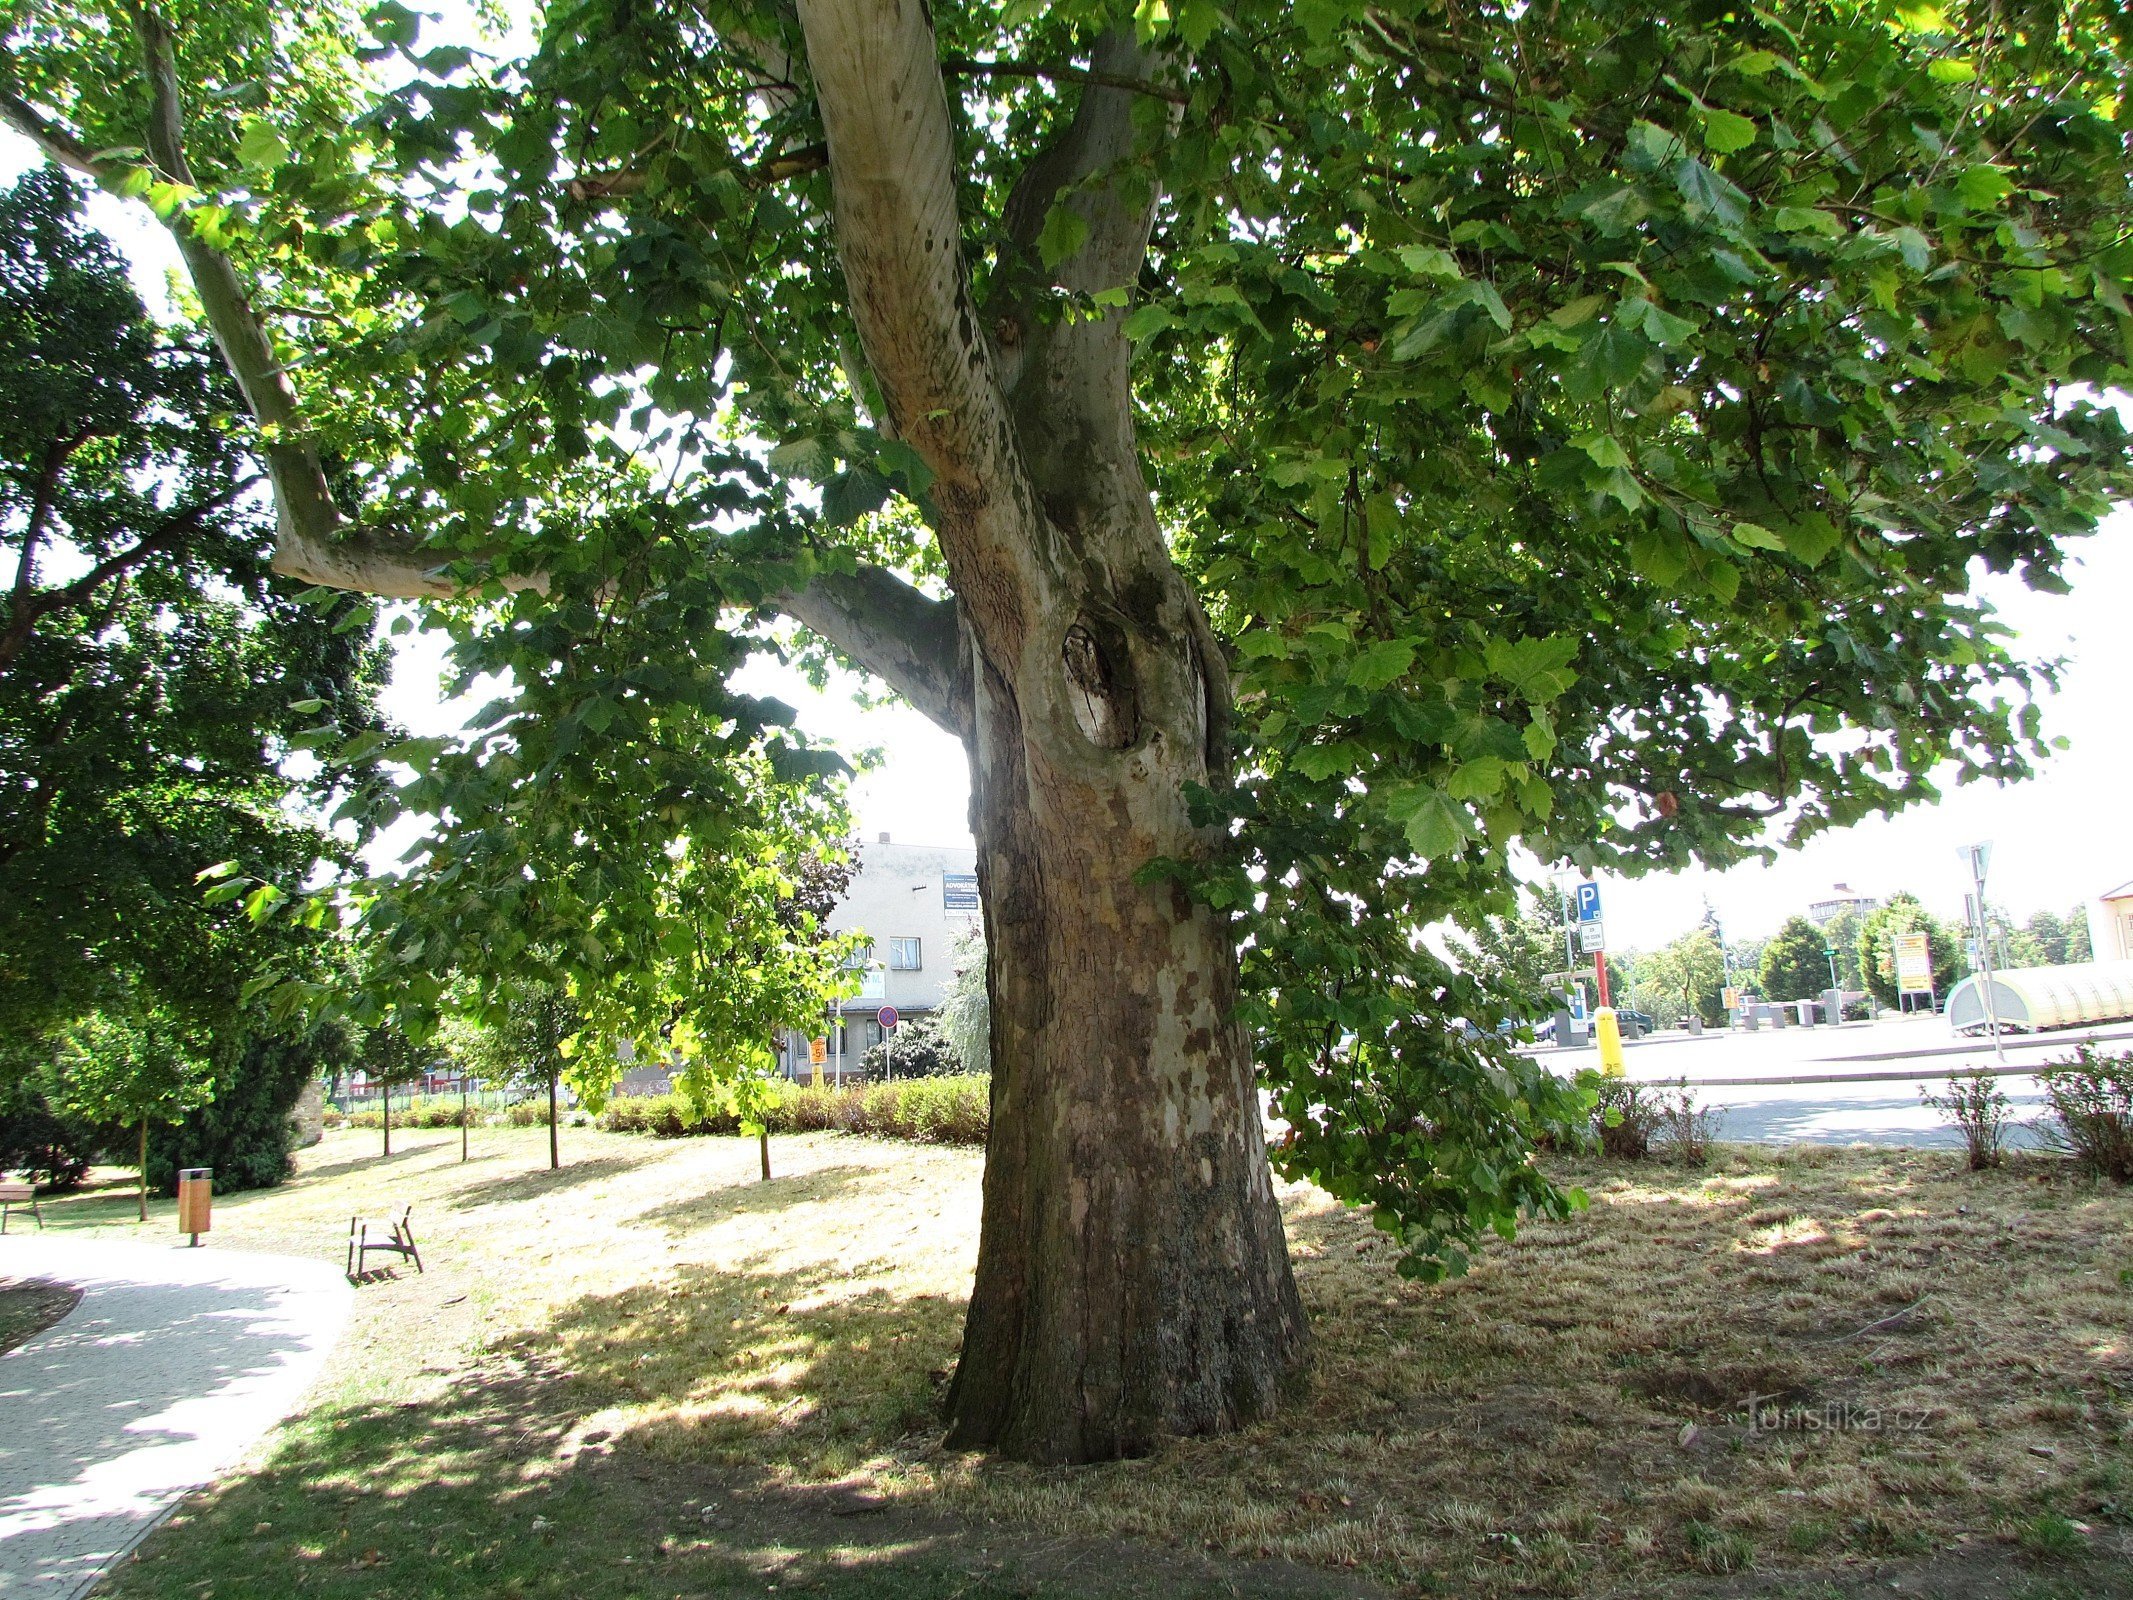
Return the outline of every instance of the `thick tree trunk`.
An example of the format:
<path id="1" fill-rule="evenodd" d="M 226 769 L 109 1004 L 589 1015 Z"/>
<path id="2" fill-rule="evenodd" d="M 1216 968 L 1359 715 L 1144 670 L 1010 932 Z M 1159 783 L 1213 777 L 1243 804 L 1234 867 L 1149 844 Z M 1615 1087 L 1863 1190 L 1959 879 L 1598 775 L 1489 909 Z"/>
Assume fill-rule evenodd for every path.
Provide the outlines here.
<path id="1" fill-rule="evenodd" d="M 977 687 L 973 813 L 989 942 L 993 1088 L 980 1253 L 965 1338 L 949 1401 L 949 1443 L 1044 1461 L 1084 1461 L 1146 1452 L 1161 1436 L 1221 1433 L 1267 1414 L 1308 1341 L 1272 1187 L 1247 1039 L 1233 1017 L 1238 965 L 1228 922 L 1167 885 L 1138 885 L 1134 872 L 1155 855 L 1178 853 L 1176 780 L 1165 773 L 1166 730 L 1140 726 L 1130 751 L 1097 751 L 1080 724 L 1033 733 L 1005 681 L 988 672 Z M 1092 760 L 1056 760 L 1078 742 Z"/>

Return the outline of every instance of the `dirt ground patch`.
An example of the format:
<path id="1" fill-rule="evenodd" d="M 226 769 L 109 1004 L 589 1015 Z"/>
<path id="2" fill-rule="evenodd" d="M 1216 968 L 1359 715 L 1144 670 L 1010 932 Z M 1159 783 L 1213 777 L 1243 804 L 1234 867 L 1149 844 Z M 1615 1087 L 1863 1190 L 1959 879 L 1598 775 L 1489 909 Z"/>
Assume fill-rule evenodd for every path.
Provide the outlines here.
<path id="1" fill-rule="evenodd" d="M 975 1245 L 979 1155 L 826 1135 L 778 1140 L 776 1180 L 756 1184 L 752 1143 L 567 1134 L 578 1169 L 545 1175 L 539 1134 L 485 1130 L 465 1167 L 452 1134 L 366 1161 L 374 1135 L 335 1135 L 285 1190 L 219 1202 L 215 1243 L 335 1257 L 349 1213 L 413 1203 L 428 1275 L 403 1270 L 360 1290 L 356 1327 L 325 1392 L 260 1465 L 151 1541 L 119 1595 L 284 1594 L 247 1576 L 295 1570 L 303 1593 L 511 1596 L 760 1592 L 771 1582 L 827 1594 L 1767 1594 L 2132 1595 L 2133 1196 L 2084 1184 L 2042 1159 L 1975 1176 L 1947 1152 L 1726 1152 L 1707 1170 L 1593 1162 L 1562 1165 L 1591 1209 L 1488 1250 L 1466 1278 L 1428 1287 L 1398 1277 L 1389 1243 L 1316 1190 L 1285 1191 L 1292 1249 L 1317 1336 L 1312 1371 L 1279 1419 L 1229 1440 L 1177 1442 L 1146 1461 L 1046 1471 L 942 1451 L 933 1419 L 957 1343 Z M 92 1196 L 50 1208 L 58 1226 L 120 1226 L 126 1199 Z"/>
<path id="2" fill-rule="evenodd" d="M 0 1279 L 0 1355 L 17 1348 L 65 1317 L 80 1300 L 80 1291 L 64 1286 L 28 1280 Z"/>

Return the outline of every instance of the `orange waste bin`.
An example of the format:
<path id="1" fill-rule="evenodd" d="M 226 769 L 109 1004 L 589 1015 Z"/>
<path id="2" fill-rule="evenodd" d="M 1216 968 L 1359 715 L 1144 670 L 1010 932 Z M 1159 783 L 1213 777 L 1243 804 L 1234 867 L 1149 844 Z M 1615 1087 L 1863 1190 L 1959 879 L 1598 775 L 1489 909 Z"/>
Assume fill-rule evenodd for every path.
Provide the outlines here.
<path id="1" fill-rule="evenodd" d="M 190 1233 L 192 1246 L 197 1247 L 200 1235 L 211 1230 L 212 1168 L 190 1168 L 179 1171 L 177 1206 L 178 1231 Z"/>

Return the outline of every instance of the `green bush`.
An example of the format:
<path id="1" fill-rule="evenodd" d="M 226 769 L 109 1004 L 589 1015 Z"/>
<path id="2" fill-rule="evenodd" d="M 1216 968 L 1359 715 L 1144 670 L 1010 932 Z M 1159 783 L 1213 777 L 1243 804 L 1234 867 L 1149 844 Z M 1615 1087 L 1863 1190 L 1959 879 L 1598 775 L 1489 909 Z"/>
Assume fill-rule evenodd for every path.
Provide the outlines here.
<path id="1" fill-rule="evenodd" d="M 983 1144 L 989 1127 L 989 1077 L 974 1074 L 897 1080 L 842 1089 L 785 1084 L 774 1085 L 765 1123 L 772 1134 L 833 1131 L 930 1143 Z M 702 1117 L 694 1113 L 684 1095 L 669 1095 L 612 1099 L 596 1121 L 605 1130 L 667 1138 L 740 1132 L 739 1118 L 730 1110 L 716 1110 Z"/>
<path id="2" fill-rule="evenodd" d="M 217 1194 L 277 1185 L 291 1173 L 295 1136 L 290 1117 L 307 1083 L 350 1058 L 351 1044 L 345 1029 L 329 1024 L 294 1034 L 251 1034 L 233 1070 L 218 1076 L 214 1098 L 172 1124 L 151 1126 L 148 1144 L 149 1186 L 166 1195 L 176 1194 L 178 1171 L 185 1168 L 210 1168 Z"/>
<path id="3" fill-rule="evenodd" d="M 2104 1055 L 2087 1044 L 2080 1044 L 2072 1061 L 2049 1066 L 2038 1074 L 2056 1123 L 2040 1123 L 2038 1130 L 2046 1145 L 2074 1158 L 2088 1174 L 2120 1183 L 2133 1183 L 2133 1054 Z"/>

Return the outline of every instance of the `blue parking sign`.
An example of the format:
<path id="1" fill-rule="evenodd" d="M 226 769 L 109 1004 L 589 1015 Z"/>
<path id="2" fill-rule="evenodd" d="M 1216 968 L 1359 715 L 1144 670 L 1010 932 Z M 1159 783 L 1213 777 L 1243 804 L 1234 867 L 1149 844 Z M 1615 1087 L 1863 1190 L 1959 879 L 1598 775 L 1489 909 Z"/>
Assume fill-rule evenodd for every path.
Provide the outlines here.
<path id="1" fill-rule="evenodd" d="M 1576 885 L 1576 920 L 1580 923 L 1599 922 L 1602 916 L 1599 886 L 1592 882 L 1581 882 Z"/>

